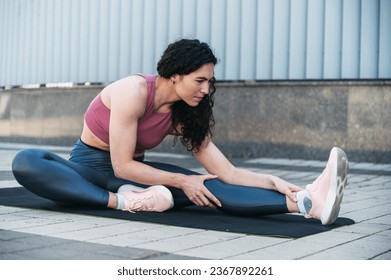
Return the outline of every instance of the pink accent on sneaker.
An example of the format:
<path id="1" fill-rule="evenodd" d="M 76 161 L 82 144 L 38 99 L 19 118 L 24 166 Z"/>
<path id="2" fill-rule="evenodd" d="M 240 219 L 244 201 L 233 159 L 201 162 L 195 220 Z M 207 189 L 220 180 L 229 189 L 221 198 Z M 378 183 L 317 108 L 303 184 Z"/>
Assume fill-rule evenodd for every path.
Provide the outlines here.
<path id="1" fill-rule="evenodd" d="M 123 194 L 125 198 L 125 206 L 123 211 L 128 211 L 132 213 L 139 211 L 147 211 L 162 212 L 172 208 L 174 206 L 174 202 L 173 197 L 170 191 L 165 187 L 161 185 L 157 185 L 146 188 L 142 188 L 131 185 L 123 185 L 118 189 L 118 193 Z"/>
<path id="2" fill-rule="evenodd" d="M 323 225 L 328 225 L 334 223 L 338 216 L 340 210 L 340 206 L 343 196 L 344 189 L 347 183 L 348 161 L 346 154 L 342 149 L 335 147 L 331 150 L 326 167 L 321 175 L 311 184 L 307 185 L 306 188 L 310 196 L 312 203 L 312 207 L 307 216 L 319 219 Z"/>

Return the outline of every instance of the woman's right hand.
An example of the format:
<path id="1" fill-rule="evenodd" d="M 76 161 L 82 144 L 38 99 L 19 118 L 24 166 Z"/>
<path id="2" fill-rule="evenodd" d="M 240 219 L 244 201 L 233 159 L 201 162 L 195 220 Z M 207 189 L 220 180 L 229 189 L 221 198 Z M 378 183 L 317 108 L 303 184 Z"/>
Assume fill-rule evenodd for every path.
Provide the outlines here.
<path id="1" fill-rule="evenodd" d="M 221 207 L 221 202 L 204 186 L 204 181 L 217 178 L 218 176 L 210 174 L 204 175 L 185 175 L 184 182 L 183 180 L 181 188 L 186 195 L 195 205 L 203 207 L 207 207 L 216 208 L 216 206 Z"/>

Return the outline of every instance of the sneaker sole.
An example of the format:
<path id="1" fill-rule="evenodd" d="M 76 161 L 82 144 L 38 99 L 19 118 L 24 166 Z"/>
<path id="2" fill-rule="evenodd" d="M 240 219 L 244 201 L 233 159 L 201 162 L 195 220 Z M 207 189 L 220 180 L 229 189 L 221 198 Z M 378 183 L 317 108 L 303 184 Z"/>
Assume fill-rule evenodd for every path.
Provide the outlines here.
<path id="1" fill-rule="evenodd" d="M 329 190 L 324 207 L 320 220 L 323 225 L 329 225 L 335 222 L 338 216 L 340 209 L 340 205 L 342 201 L 343 197 L 344 190 L 347 183 L 348 165 L 348 160 L 346 155 L 344 151 L 338 148 L 334 148 L 332 152 L 337 153 L 335 160 L 333 164 L 333 169 L 331 175 L 330 187 Z"/>

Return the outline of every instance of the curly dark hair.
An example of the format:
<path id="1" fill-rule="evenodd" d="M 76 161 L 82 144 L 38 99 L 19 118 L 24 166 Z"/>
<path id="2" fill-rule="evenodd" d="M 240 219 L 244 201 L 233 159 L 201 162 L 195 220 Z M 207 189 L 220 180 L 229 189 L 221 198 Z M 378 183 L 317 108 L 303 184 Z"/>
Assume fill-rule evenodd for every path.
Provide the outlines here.
<path id="1" fill-rule="evenodd" d="M 204 96 L 201 102 L 195 107 L 190 106 L 181 100 L 172 105 L 172 123 L 173 129 L 179 133 L 182 137 L 182 143 L 186 146 L 188 151 L 197 152 L 207 136 L 212 136 L 211 130 L 215 123 L 213 113 L 215 86 L 215 78 L 211 78 L 209 89 L 209 94 Z M 182 39 L 169 45 L 163 54 L 157 65 L 158 74 L 165 79 L 169 79 L 176 74 L 181 75 L 187 75 L 197 70 L 204 65 L 210 63 L 217 64 L 217 59 L 208 45 L 195 39 Z M 180 132 L 176 130 L 179 124 L 183 126 Z"/>

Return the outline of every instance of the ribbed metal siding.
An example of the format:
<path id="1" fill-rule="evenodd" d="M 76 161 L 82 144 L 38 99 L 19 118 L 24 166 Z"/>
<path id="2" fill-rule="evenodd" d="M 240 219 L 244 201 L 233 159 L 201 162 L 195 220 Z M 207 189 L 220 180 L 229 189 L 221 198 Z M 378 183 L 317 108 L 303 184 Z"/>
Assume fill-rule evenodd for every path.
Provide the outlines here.
<path id="1" fill-rule="evenodd" d="M 135 72 L 155 73 L 155 65 L 167 44 L 182 37 L 191 38 L 196 37 L 211 44 L 220 61 L 216 69 L 216 77 L 221 80 L 276 80 L 331 79 L 391 79 L 391 0 L 192 0 L 0 0 L 0 85 L 39 84 L 61 82 L 108 82 Z"/>

